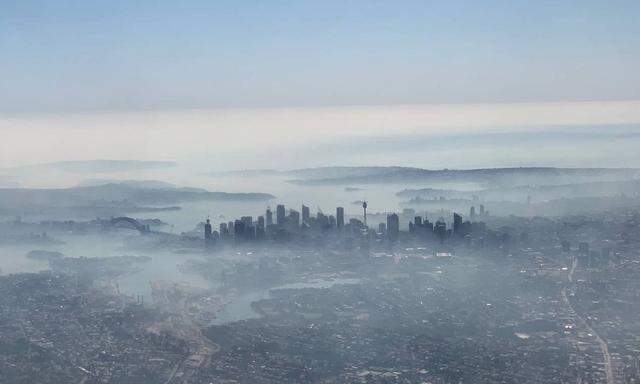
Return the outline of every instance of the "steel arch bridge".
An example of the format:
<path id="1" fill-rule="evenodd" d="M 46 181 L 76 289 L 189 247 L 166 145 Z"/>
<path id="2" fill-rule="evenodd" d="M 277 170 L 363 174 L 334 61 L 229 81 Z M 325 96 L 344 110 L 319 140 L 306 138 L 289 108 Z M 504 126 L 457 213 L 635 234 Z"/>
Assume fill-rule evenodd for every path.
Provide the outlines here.
<path id="1" fill-rule="evenodd" d="M 128 217 L 118 217 L 110 219 L 109 223 L 112 227 L 130 228 L 136 230 L 143 234 L 150 232 L 149 227 L 132 218 Z"/>

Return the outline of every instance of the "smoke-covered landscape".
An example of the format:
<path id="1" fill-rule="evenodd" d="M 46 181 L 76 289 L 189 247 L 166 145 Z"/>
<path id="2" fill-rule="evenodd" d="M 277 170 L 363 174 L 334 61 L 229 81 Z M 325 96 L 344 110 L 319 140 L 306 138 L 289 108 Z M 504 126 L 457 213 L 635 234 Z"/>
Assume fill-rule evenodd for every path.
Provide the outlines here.
<path id="1" fill-rule="evenodd" d="M 464 169 L 338 166 L 284 170 L 191 171 L 192 183 L 184 187 L 158 177 L 166 171 L 166 180 L 174 180 L 176 168 L 184 180 L 188 172 L 179 164 L 146 163 L 98 161 L 78 161 L 5 169 L 18 186 L 40 172 L 58 172 L 73 185 L 43 188 L 14 186 L 0 189 L 0 242 L 3 298 L 3 378 L 10 383 L 30 379 L 39 382 L 196 382 L 234 379 L 239 382 L 569 382 L 588 379 L 594 382 L 629 382 L 638 358 L 634 340 L 638 279 L 636 275 L 640 187 L 636 168 L 563 168 L 535 167 Z M 246 192 L 222 192 L 224 185 L 242 186 Z M 115 177 L 122 172 L 137 179 Z"/>
<path id="2" fill-rule="evenodd" d="M 0 384 L 201 384 L 349 383 L 494 384 L 640 384 L 640 103 L 638 3 L 630 1 L 480 2 L 372 2 L 24 1 L 0 3 Z"/>

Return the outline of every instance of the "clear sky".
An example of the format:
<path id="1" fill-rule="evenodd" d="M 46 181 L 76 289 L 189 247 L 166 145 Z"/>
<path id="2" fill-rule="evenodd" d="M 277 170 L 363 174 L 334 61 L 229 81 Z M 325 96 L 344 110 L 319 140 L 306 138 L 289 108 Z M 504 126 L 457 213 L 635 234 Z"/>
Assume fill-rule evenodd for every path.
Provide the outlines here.
<path id="1" fill-rule="evenodd" d="M 70 112 L 92 110 L 115 110 L 290 106 L 369 105 L 440 103 L 608 100 L 640 100 L 640 0 L 512 1 L 469 0 L 465 1 L 237 1 L 132 1 L 0 0 L 0 113 Z"/>

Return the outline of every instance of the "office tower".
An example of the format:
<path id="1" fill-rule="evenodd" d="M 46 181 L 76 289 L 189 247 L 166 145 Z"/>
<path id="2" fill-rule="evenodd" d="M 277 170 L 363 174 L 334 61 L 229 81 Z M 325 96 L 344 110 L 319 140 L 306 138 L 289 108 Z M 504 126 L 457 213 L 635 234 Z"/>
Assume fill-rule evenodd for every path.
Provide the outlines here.
<path id="1" fill-rule="evenodd" d="M 468 237 L 472 232 L 472 225 L 471 221 L 467 220 L 468 221 L 464 221 L 461 226 L 461 235 L 464 237 Z"/>
<path id="2" fill-rule="evenodd" d="M 480 207 L 479 212 L 479 214 L 482 218 L 485 214 L 485 210 L 484 205 L 481 204 Z"/>
<path id="3" fill-rule="evenodd" d="M 252 226 L 253 224 L 252 216 L 242 216 L 240 220 L 242 221 L 245 227 L 246 228 Z"/>
<path id="4" fill-rule="evenodd" d="M 471 206 L 470 209 L 470 219 L 471 221 L 475 220 L 476 213 L 475 210 L 475 206 Z"/>
<path id="5" fill-rule="evenodd" d="M 241 225 L 242 223 L 241 230 L 241 237 L 246 240 L 250 240 L 255 238 L 255 227 L 253 224 L 253 220 L 252 216 L 242 216 L 240 219 Z"/>
<path id="6" fill-rule="evenodd" d="M 257 225 L 255 231 L 255 237 L 260 240 L 265 238 L 266 234 L 265 220 L 263 215 L 258 217 Z"/>
<path id="7" fill-rule="evenodd" d="M 229 235 L 227 223 L 223 223 L 225 222 L 219 224 L 219 230 L 221 238 L 225 238 Z"/>
<path id="8" fill-rule="evenodd" d="M 336 224 L 339 229 L 343 227 L 344 227 L 345 222 L 344 219 L 344 208 L 342 207 L 337 207 L 336 210 Z"/>
<path id="9" fill-rule="evenodd" d="M 260 216 L 259 215 L 257 224 L 259 228 L 264 229 L 265 229 L 265 220 L 264 216 Z"/>
<path id="10" fill-rule="evenodd" d="M 205 247 L 209 247 L 212 246 L 214 241 L 212 233 L 212 228 L 209 217 L 207 219 L 204 228 L 205 243 Z"/>
<path id="11" fill-rule="evenodd" d="M 446 223 L 445 222 L 443 218 L 441 218 L 435 223 L 434 228 L 434 232 L 441 242 L 443 242 L 447 235 Z"/>
<path id="12" fill-rule="evenodd" d="M 301 211 L 302 213 L 302 223 L 304 224 L 308 224 L 310 221 L 310 212 L 309 207 L 308 207 L 303 204 L 302 207 Z"/>
<path id="13" fill-rule="evenodd" d="M 385 234 L 386 232 L 386 224 L 381 222 L 380 224 L 379 222 L 378 232 L 381 234 Z"/>
<path id="14" fill-rule="evenodd" d="M 254 240 L 256 237 L 256 227 L 252 225 L 251 226 L 245 227 L 244 230 L 244 235 L 245 239 L 250 240 Z"/>
<path id="15" fill-rule="evenodd" d="M 237 240 L 242 239 L 242 238 L 244 234 L 244 223 L 240 220 L 235 220 L 233 224 L 234 231 L 234 235 Z"/>
<path id="16" fill-rule="evenodd" d="M 397 241 L 399 234 L 399 216 L 394 213 L 392 214 L 387 215 L 387 219 L 386 228 L 388 237 L 390 241 Z"/>
<path id="17" fill-rule="evenodd" d="M 212 228 L 209 217 L 208 219 L 207 217 L 204 227 L 204 230 L 205 240 L 209 240 L 212 236 Z"/>
<path id="18" fill-rule="evenodd" d="M 292 229 L 297 229 L 300 225 L 300 214 L 299 212 L 292 209 L 291 209 L 289 213 L 289 222 L 291 226 Z"/>
<path id="19" fill-rule="evenodd" d="M 434 224 L 427 219 L 426 218 L 423 224 L 426 232 L 433 232 Z"/>
<path id="20" fill-rule="evenodd" d="M 266 213 L 266 225 L 269 226 L 273 224 L 273 219 L 272 212 L 270 208 L 267 208 Z"/>
<path id="21" fill-rule="evenodd" d="M 414 223 L 415 227 L 422 227 L 423 223 L 422 222 L 422 217 L 420 216 L 416 216 L 414 219 Z"/>
<path id="22" fill-rule="evenodd" d="M 461 215 L 457 213 L 453 213 L 453 233 L 457 236 L 461 236 L 463 235 L 462 230 L 462 217 Z"/>
<path id="23" fill-rule="evenodd" d="M 333 215 L 329 215 L 328 218 L 329 227 L 331 228 L 335 228 L 336 226 L 336 219 Z"/>
<path id="24" fill-rule="evenodd" d="M 281 204 L 279 204 L 278 206 L 277 204 L 276 217 L 276 224 L 279 226 L 283 226 L 285 223 L 285 206 Z"/>
<path id="25" fill-rule="evenodd" d="M 365 200 L 362 205 L 363 211 L 364 221 L 364 225 L 366 229 L 367 227 L 367 217 L 366 212 L 368 204 Z"/>
<path id="26" fill-rule="evenodd" d="M 327 229 L 329 226 L 329 218 L 321 212 L 318 212 L 317 214 L 316 221 L 319 228 L 323 229 Z"/>

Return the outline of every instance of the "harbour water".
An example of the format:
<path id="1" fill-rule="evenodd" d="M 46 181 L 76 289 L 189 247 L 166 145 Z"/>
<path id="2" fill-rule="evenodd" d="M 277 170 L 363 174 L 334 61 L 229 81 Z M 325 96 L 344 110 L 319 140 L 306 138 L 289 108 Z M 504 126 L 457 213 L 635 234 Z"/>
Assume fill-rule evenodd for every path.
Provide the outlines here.
<path id="1" fill-rule="evenodd" d="M 287 289 L 296 289 L 311 288 L 320 289 L 329 288 L 336 285 L 351 284 L 359 284 L 361 279 L 349 278 L 337 278 L 328 280 L 316 280 L 305 282 L 292 283 L 243 294 L 234 299 L 219 312 L 217 314 L 213 324 L 219 325 L 232 322 L 257 318 L 261 317 L 260 314 L 253 309 L 251 303 L 270 298 L 273 291 Z"/>

